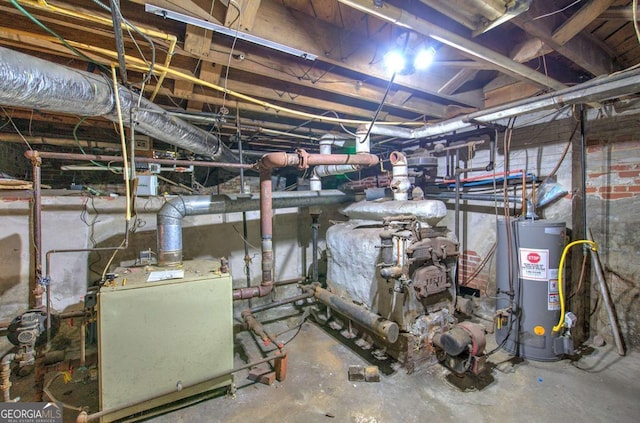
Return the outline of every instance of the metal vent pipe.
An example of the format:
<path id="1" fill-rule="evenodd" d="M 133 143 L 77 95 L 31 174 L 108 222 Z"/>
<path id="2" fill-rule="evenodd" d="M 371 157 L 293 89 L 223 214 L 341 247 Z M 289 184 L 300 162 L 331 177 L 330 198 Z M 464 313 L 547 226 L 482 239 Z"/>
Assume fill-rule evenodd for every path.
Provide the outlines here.
<path id="1" fill-rule="evenodd" d="M 110 80 L 100 75 L 74 69 L 11 50 L 0 46 L 0 104 L 11 107 L 20 107 L 86 116 L 102 116 L 112 121 L 118 121 L 115 105 L 114 89 Z M 238 159 L 223 145 L 218 137 L 165 112 L 162 108 L 124 87 L 119 86 L 119 92 L 123 124 L 153 138 L 213 159 L 232 162 Z M 131 125 L 132 116 L 135 125 Z"/>
<path id="2" fill-rule="evenodd" d="M 417 139 L 441 135 L 464 129 L 475 127 L 480 123 L 494 123 L 498 121 L 525 114 L 533 113 L 554 108 L 558 109 L 568 105 L 574 104 L 598 102 L 627 95 L 634 94 L 640 91 L 640 70 L 635 70 L 606 77 L 593 79 L 585 83 L 551 93 L 505 104 L 482 110 L 437 123 L 411 129 L 373 124 L 370 133 L 407 139 Z M 366 130 L 368 125 L 364 125 L 360 130 Z"/>
<path id="3" fill-rule="evenodd" d="M 192 196 L 176 197 L 168 201 L 159 211 L 157 215 L 158 264 L 162 266 L 172 266 L 179 265 L 182 261 L 182 221 L 185 216 L 240 212 L 260 209 L 260 198 L 257 194 L 249 197 L 239 197 L 235 195 L 218 195 L 212 196 L 203 195 L 199 196 Z M 337 190 L 325 190 L 318 192 L 308 191 L 276 192 L 272 194 L 274 208 L 318 206 L 354 201 L 354 196 Z"/>

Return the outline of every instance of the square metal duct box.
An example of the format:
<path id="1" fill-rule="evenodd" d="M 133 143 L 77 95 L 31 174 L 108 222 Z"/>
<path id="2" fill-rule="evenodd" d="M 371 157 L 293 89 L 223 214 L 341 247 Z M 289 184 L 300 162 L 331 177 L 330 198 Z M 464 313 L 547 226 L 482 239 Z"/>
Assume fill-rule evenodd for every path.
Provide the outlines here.
<path id="1" fill-rule="evenodd" d="M 135 268 L 126 274 L 126 284 L 122 277 L 114 280 L 115 286 L 101 288 L 98 297 L 99 366 L 100 400 L 101 411 L 143 401 L 143 403 L 106 416 L 102 421 L 111 421 L 232 384 L 233 349 L 232 282 L 230 276 L 215 271 L 219 265 L 214 261 L 184 262 L 182 278 L 147 282 L 152 274 L 162 274 L 162 268 L 157 272 L 148 272 L 149 267 Z M 161 396 L 151 401 L 145 400 Z"/>

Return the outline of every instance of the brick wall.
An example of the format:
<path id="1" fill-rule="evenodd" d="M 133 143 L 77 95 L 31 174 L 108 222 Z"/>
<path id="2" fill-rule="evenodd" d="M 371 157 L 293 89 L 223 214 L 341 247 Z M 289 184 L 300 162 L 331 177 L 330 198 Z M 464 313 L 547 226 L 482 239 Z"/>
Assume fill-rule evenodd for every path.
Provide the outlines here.
<path id="1" fill-rule="evenodd" d="M 489 282 L 489 268 L 486 264 L 480 269 L 483 261 L 487 257 L 482 257 L 472 250 L 464 250 L 459 259 L 459 263 L 458 272 L 460 285 L 480 290 L 481 293 L 486 293 L 487 286 Z"/>
<path id="2" fill-rule="evenodd" d="M 636 139 L 631 134 L 617 135 L 613 131 L 608 138 L 604 133 L 600 138 L 590 139 L 587 151 L 589 161 L 586 194 L 609 200 L 616 200 L 634 197 L 640 195 L 640 140 Z"/>

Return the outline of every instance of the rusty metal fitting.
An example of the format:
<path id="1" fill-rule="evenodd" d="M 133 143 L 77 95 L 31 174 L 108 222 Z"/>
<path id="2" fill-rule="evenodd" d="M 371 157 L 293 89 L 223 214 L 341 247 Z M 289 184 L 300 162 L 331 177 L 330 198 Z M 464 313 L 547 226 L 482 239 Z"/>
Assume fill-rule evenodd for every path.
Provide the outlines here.
<path id="1" fill-rule="evenodd" d="M 298 169 L 303 170 L 308 168 L 309 166 L 309 154 L 306 150 L 302 149 L 296 149 L 295 151 L 296 155 L 297 153 L 299 158 Z"/>
<path id="2" fill-rule="evenodd" d="M 33 166 L 41 166 L 42 162 L 42 158 L 40 156 L 39 152 L 34 150 L 29 150 L 24 153 L 25 157 L 30 160 Z"/>
<path id="3" fill-rule="evenodd" d="M 82 411 L 77 417 L 76 419 L 76 423 L 88 423 L 88 414 L 86 411 Z"/>

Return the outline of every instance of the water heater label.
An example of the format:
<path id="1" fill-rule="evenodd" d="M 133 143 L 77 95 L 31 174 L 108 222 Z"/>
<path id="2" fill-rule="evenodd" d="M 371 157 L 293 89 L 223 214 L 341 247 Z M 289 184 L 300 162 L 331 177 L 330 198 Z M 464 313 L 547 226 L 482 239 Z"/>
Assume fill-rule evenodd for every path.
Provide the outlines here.
<path id="1" fill-rule="evenodd" d="M 521 278 L 526 279 L 533 280 L 548 281 L 549 250 L 521 248 L 519 249 L 520 261 L 520 274 Z"/>
<path id="2" fill-rule="evenodd" d="M 548 286 L 548 310 L 551 311 L 560 310 L 559 292 L 558 285 L 558 278 L 553 279 L 549 279 Z M 550 274 L 554 270 L 556 271 L 555 273 L 557 274 L 557 269 L 550 269 Z"/>

